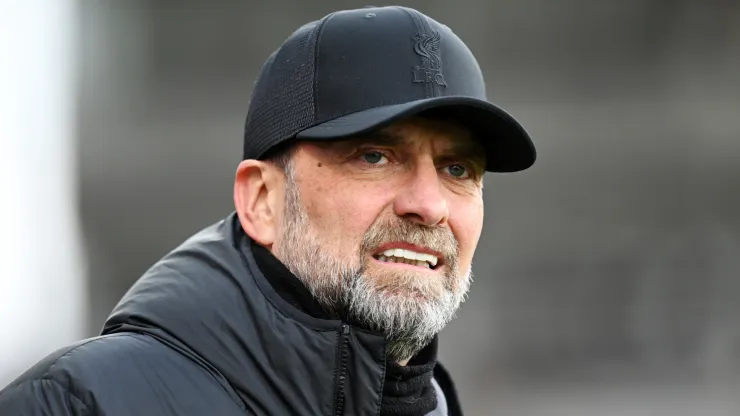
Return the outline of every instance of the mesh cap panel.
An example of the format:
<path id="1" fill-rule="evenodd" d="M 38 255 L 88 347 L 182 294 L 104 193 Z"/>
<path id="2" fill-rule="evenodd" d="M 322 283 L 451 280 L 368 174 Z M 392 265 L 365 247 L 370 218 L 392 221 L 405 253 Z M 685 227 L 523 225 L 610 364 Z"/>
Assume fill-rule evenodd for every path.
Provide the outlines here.
<path id="1" fill-rule="evenodd" d="M 314 66 L 317 36 L 322 22 L 318 21 L 304 25 L 292 34 L 281 47 L 271 55 L 263 66 L 254 87 L 245 125 L 243 159 L 257 159 L 263 156 L 267 150 L 277 143 L 295 136 L 299 131 L 311 126 L 314 121 Z"/>

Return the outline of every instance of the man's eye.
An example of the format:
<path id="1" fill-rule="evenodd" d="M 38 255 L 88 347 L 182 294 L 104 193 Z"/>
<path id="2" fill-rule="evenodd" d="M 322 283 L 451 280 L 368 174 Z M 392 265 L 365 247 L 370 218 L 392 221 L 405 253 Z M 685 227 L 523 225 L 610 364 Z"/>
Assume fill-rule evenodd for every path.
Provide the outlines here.
<path id="1" fill-rule="evenodd" d="M 362 155 L 362 157 L 367 163 L 375 165 L 378 164 L 384 164 L 387 160 L 386 156 L 382 153 L 378 152 L 367 152 Z M 385 158 L 385 162 L 384 161 Z"/>
<path id="2" fill-rule="evenodd" d="M 452 176 L 456 178 L 466 178 L 470 176 L 469 170 L 465 167 L 466 166 L 453 164 L 454 165 L 451 165 L 447 166 L 448 173 Z"/>

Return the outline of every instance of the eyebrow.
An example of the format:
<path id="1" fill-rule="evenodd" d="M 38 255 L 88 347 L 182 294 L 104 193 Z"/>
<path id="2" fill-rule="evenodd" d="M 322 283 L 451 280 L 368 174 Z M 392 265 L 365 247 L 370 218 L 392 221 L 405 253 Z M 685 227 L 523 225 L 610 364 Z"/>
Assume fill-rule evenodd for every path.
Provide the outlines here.
<path id="1" fill-rule="evenodd" d="M 482 145 L 479 143 L 471 141 L 454 141 L 449 152 L 449 153 L 453 155 L 473 160 L 485 159 L 485 151 Z"/>

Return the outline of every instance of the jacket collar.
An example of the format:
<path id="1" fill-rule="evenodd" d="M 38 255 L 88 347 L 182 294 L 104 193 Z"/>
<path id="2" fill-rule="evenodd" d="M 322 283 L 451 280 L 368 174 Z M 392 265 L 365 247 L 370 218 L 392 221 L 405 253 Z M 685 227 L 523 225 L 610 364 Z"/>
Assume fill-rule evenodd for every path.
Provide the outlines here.
<path id="1" fill-rule="evenodd" d="M 337 320 L 312 316 L 282 297 L 268 281 L 258 267 L 254 254 L 235 214 L 231 214 L 228 218 L 196 234 L 151 267 L 132 287 L 114 309 L 104 325 L 102 335 L 120 332 L 144 333 L 157 339 L 191 358 L 214 376 L 235 399 L 252 409 L 268 409 L 275 414 L 289 414 L 299 408 L 322 415 L 334 400 L 334 377 L 340 345 L 345 345 L 347 367 L 353 376 L 346 379 L 346 389 L 353 395 L 346 397 L 347 411 L 363 414 L 379 406 L 385 362 L 385 340 L 381 335 L 350 327 Z M 296 395 L 288 401 L 275 391 L 294 391 Z"/>
<path id="2" fill-rule="evenodd" d="M 315 318 L 329 320 L 333 319 L 325 311 L 315 299 L 303 283 L 279 260 L 267 249 L 253 241 L 249 241 L 249 246 L 255 261 L 262 274 L 280 296 L 293 307 Z"/>

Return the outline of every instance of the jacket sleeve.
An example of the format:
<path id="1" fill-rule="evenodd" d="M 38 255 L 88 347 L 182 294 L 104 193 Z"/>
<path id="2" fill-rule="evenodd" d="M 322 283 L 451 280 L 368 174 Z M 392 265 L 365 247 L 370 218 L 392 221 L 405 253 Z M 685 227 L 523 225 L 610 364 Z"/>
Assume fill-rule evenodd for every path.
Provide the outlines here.
<path id="1" fill-rule="evenodd" d="M 0 415 L 5 416 L 17 415 L 32 416 L 91 416 L 92 414 L 82 400 L 75 396 L 55 380 L 50 378 L 26 380 L 18 384 L 12 384 L 0 393 Z"/>

